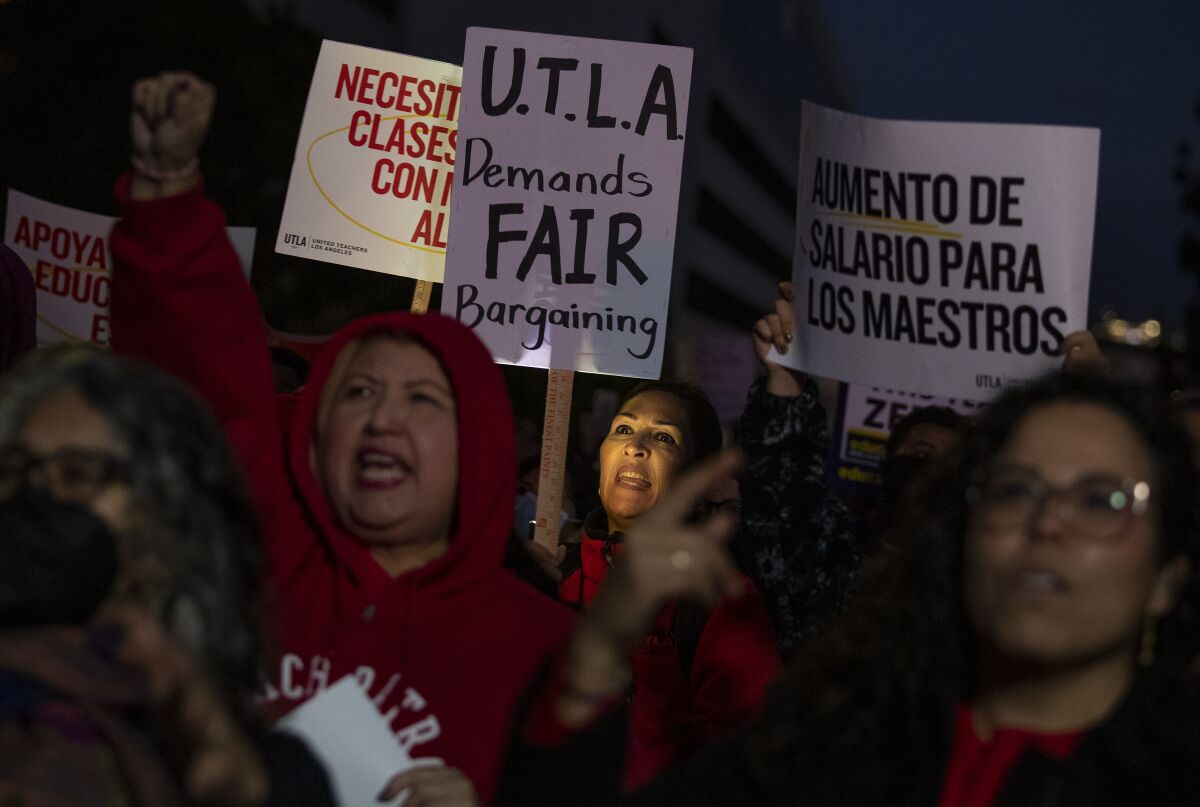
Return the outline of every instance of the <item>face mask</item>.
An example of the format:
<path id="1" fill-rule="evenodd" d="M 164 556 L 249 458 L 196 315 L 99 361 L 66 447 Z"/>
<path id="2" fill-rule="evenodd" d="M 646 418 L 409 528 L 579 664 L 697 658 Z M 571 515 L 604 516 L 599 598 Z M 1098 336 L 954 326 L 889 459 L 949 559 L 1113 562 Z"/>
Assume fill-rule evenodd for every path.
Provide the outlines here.
<path id="1" fill-rule="evenodd" d="M 46 491 L 24 487 L 0 504 L 0 627 L 8 628 L 58 624 L 83 624 L 114 587 L 118 565 L 115 540 L 103 521 L 85 507 L 59 501 Z"/>
<path id="2" fill-rule="evenodd" d="M 898 496 L 929 467 L 930 457 L 910 455 L 898 455 L 885 460 L 880 467 L 882 482 L 881 494 L 886 498 L 893 498 Z"/>
<path id="3" fill-rule="evenodd" d="M 532 539 L 537 508 L 537 495 L 530 490 L 517 496 L 514 512 L 513 530 L 519 538 Z M 561 514 L 560 529 L 573 521 L 566 512 L 562 510 Z"/>

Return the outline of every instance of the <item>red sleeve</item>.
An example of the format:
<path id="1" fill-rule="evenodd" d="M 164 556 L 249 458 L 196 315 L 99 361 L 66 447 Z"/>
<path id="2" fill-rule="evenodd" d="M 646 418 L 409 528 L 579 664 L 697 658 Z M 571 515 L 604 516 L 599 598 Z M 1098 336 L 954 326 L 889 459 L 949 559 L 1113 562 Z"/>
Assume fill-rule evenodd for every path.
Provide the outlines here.
<path id="1" fill-rule="evenodd" d="M 286 470 L 282 432 L 279 428 L 266 333 L 257 302 L 226 233 L 224 212 L 198 188 L 178 195 L 150 201 L 133 200 L 130 196 L 130 174 L 117 180 L 115 194 L 122 213 L 109 238 L 114 264 L 111 308 L 112 344 L 117 351 L 142 358 L 187 381 L 209 402 L 224 427 L 245 470 L 264 523 L 268 549 L 278 568 L 279 554 L 271 539 L 280 533 L 271 523 L 294 505 Z"/>
<path id="2" fill-rule="evenodd" d="M 765 605 L 756 587 L 747 579 L 743 579 L 744 592 L 739 599 L 723 598 L 709 616 L 697 646 L 690 673 L 690 717 L 696 728 L 695 740 L 698 747 L 744 720 L 757 711 L 765 690 L 777 675 L 780 665 L 778 646 Z"/>

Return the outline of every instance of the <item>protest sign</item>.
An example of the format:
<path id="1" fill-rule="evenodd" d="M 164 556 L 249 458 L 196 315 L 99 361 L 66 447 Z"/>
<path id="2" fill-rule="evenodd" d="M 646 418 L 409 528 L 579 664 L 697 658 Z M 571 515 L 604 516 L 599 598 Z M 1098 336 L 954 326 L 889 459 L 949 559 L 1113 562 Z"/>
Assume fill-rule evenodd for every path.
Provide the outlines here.
<path id="1" fill-rule="evenodd" d="M 433 282 L 443 280 L 450 197 L 454 181 L 461 69 L 454 65 L 343 43 L 324 41 L 318 58 L 300 131 L 276 247 L 277 252 Z M 428 287 L 419 283 L 414 308 L 427 304 Z"/>
<path id="2" fill-rule="evenodd" d="M 775 360 L 810 373 L 847 381 L 968 399 L 983 399 L 1006 387 L 1023 383 L 1055 367 L 1062 336 L 1085 327 L 1097 182 L 1099 133 L 1097 129 L 1001 124 L 933 123 L 868 119 L 805 103 L 802 110 L 796 256 L 793 271 L 799 349 Z"/>
<path id="3" fill-rule="evenodd" d="M 440 758 L 411 758 L 394 736 L 387 721 L 353 676 L 347 676 L 325 689 L 280 720 L 275 729 L 300 737 L 309 749 L 320 761 L 340 806 L 379 804 L 379 795 L 394 776 L 416 767 L 438 766 L 444 764 Z"/>
<path id="4" fill-rule="evenodd" d="M 835 485 L 846 492 L 870 491 L 876 489 L 881 482 L 880 469 L 891 432 L 897 423 L 916 409 L 933 406 L 947 407 L 965 416 L 973 417 L 981 411 L 983 405 L 977 402 L 870 387 L 856 384 L 841 384 L 838 398 L 838 414 L 831 449 L 830 478 Z"/>
<path id="5" fill-rule="evenodd" d="M 58 205 L 9 189 L 4 235 L 6 244 L 23 259 L 34 277 L 38 309 L 37 342 L 42 347 L 62 342 L 92 342 L 105 345 L 109 342 L 109 312 L 112 258 L 108 248 L 108 234 L 118 219 Z M 230 227 L 227 231 L 244 269 L 248 275 L 254 250 L 255 228 Z"/>
<path id="6" fill-rule="evenodd" d="M 475 329 L 498 361 L 529 366 L 656 378 L 661 370 L 690 82 L 691 50 L 683 48 L 473 28 L 467 31 L 458 163 L 453 194 L 453 232 L 447 256 L 443 311 Z"/>

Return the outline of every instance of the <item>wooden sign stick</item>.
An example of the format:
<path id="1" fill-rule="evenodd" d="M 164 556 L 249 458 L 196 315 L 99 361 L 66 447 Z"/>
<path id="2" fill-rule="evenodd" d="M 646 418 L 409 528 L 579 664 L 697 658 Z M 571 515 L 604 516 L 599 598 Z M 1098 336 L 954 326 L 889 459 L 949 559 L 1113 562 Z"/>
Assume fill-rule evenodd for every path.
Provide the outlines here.
<path id="1" fill-rule="evenodd" d="M 412 300 L 410 307 L 410 312 L 415 313 L 425 313 L 427 312 L 433 285 L 433 281 L 420 280 L 416 280 Z"/>
<path id="2" fill-rule="evenodd" d="M 550 369 L 548 375 L 547 393 L 543 429 L 534 540 L 552 553 L 557 551 L 561 525 L 561 513 L 564 489 L 566 455 L 569 433 L 574 371 Z"/>

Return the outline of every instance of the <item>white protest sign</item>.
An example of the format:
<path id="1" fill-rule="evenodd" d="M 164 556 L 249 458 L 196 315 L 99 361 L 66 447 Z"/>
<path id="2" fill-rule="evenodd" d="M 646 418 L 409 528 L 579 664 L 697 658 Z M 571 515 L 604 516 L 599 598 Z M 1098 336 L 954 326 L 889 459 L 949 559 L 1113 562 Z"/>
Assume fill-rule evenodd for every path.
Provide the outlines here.
<path id="1" fill-rule="evenodd" d="M 344 807 L 366 807 L 379 804 L 378 797 L 392 777 L 414 767 L 444 764 L 440 758 L 412 759 L 398 742 L 373 702 L 369 700 L 354 676 L 348 675 L 292 711 L 276 724 L 276 728 L 301 737 L 324 767 L 338 803 Z"/>
<path id="2" fill-rule="evenodd" d="M 982 411 L 982 405 L 977 402 L 870 387 L 856 384 L 847 384 L 843 394 L 837 431 L 838 442 L 834 473 L 840 482 L 875 484 L 880 483 L 878 469 L 885 456 L 887 442 L 896 424 L 917 409 L 928 407 L 946 407 L 971 418 Z"/>
<path id="3" fill-rule="evenodd" d="M 1056 367 L 1062 336 L 1085 327 L 1098 172 L 1099 130 L 1067 127 L 887 121 L 846 114 L 805 102 L 802 109 L 796 255 L 793 271 L 799 349 L 775 360 L 813 374 L 873 385 L 969 399 L 989 398 L 993 391 L 1024 382 Z"/>
<path id="4" fill-rule="evenodd" d="M 108 246 L 108 234 L 118 219 L 58 205 L 9 189 L 5 224 L 5 243 L 19 255 L 29 268 L 35 281 L 38 312 L 37 343 L 43 347 L 62 342 L 92 342 L 105 345 L 109 342 L 109 312 L 112 258 Z M 245 272 L 249 274 L 255 244 L 255 227 L 229 227 L 227 232 Z"/>
<path id="5" fill-rule="evenodd" d="M 476 330 L 498 362 L 656 379 L 660 372 L 667 316 L 692 57 L 690 49 L 477 28 L 467 31 L 459 151 L 442 310 Z"/>
<path id="6" fill-rule="evenodd" d="M 276 252 L 440 283 L 444 266 L 450 197 L 454 175 L 461 68 L 454 65 L 348 44 L 323 41 L 303 117 L 276 247 Z"/>

